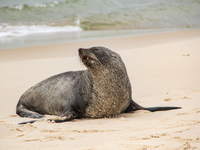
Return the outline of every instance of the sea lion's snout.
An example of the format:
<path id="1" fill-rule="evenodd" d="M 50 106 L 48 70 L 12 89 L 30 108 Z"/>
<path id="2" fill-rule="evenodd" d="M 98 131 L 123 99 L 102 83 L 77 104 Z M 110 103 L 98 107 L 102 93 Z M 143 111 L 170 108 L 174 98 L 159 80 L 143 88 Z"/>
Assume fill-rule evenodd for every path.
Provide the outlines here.
<path id="1" fill-rule="evenodd" d="M 79 54 L 82 54 L 82 48 L 79 48 L 78 50 Z"/>
<path id="2" fill-rule="evenodd" d="M 91 58 L 87 53 L 89 52 L 83 51 L 84 49 L 83 48 L 79 48 L 78 50 L 80 58 L 81 58 L 82 62 L 86 62 L 87 60 L 87 62 L 93 60 L 93 58 Z"/>

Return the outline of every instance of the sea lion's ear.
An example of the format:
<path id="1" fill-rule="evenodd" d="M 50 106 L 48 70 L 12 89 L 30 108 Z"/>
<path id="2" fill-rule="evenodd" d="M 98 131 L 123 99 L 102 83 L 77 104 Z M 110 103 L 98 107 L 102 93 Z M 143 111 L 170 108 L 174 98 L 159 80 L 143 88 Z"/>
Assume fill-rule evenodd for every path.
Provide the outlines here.
<path id="1" fill-rule="evenodd" d="M 117 57 L 113 54 L 110 54 L 110 56 L 115 58 Z"/>

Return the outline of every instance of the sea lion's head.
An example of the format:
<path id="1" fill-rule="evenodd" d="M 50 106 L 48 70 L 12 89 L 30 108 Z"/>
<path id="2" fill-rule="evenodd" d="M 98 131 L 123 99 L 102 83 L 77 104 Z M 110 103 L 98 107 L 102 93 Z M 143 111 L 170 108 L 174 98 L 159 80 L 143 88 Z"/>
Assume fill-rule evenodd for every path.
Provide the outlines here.
<path id="1" fill-rule="evenodd" d="M 92 47 L 88 49 L 81 48 L 78 50 L 80 58 L 84 65 L 89 69 L 101 69 L 105 68 L 108 69 L 118 67 L 116 66 L 120 67 L 123 63 L 119 55 L 116 53 L 112 51 L 107 48 L 103 47 Z"/>

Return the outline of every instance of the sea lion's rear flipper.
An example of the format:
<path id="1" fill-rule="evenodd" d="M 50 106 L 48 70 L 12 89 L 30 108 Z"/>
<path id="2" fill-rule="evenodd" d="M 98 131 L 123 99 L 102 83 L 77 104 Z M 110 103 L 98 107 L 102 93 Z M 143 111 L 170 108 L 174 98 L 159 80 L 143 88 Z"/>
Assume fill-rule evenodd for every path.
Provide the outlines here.
<path id="1" fill-rule="evenodd" d="M 60 116 L 62 117 L 58 119 L 49 119 L 49 121 L 53 121 L 57 123 L 60 123 L 70 121 L 76 118 L 77 118 L 78 114 L 74 111 L 71 111 L 67 112 Z"/>
<path id="2" fill-rule="evenodd" d="M 26 108 L 24 105 L 19 102 L 18 103 L 16 107 L 16 112 L 19 116 L 23 117 L 32 118 L 43 118 L 44 116 L 43 115 L 31 110 Z"/>
<path id="3" fill-rule="evenodd" d="M 73 117 L 68 118 L 66 117 L 60 117 L 62 118 L 52 119 L 47 119 L 47 121 L 50 121 L 58 123 L 66 122 L 74 119 Z M 35 120 L 27 121 L 19 123 L 17 124 L 21 125 L 25 124 L 32 123 L 39 121 L 45 121 L 45 119 L 41 119 L 39 120 Z"/>
<path id="4" fill-rule="evenodd" d="M 59 123 L 66 122 L 72 120 L 72 118 L 60 117 L 62 118 L 52 119 L 47 119 L 47 121 L 49 121 Z M 45 119 L 41 119 L 39 120 L 35 120 L 27 121 L 19 123 L 17 124 L 21 125 L 31 123 L 29 124 L 39 121 L 45 121 Z"/>
<path id="5" fill-rule="evenodd" d="M 33 123 L 37 121 L 44 121 L 44 119 L 39 119 L 41 120 L 35 120 L 27 121 L 19 123 L 17 124 L 21 125 L 31 123 Z"/>
<path id="6" fill-rule="evenodd" d="M 146 108 L 139 105 L 132 100 L 130 104 L 126 110 L 123 112 L 127 112 L 139 110 L 147 110 L 151 112 L 158 111 L 163 111 L 175 109 L 180 109 L 183 107 L 169 106 L 163 106 L 159 107 L 161 106 L 157 107 L 148 107 Z"/>
<path id="7" fill-rule="evenodd" d="M 51 121 L 56 123 L 60 123 L 70 121 L 76 118 L 77 118 L 78 114 L 76 111 L 70 110 L 72 111 L 68 111 L 64 113 L 59 117 L 61 118 L 51 119 L 47 119 L 47 121 Z M 43 121 L 46 119 L 42 119 L 38 120 L 35 120 L 27 121 L 19 123 L 17 124 L 22 124 L 33 123 L 37 121 Z"/>

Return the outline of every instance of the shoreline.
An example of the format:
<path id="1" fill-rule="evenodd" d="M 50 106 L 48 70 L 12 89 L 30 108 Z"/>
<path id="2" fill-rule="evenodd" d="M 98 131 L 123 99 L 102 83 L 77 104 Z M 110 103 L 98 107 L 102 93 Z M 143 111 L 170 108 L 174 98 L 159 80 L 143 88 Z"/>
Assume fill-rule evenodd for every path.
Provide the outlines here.
<path id="1" fill-rule="evenodd" d="M 125 30 L 113 30 L 87 31 L 67 32 L 62 32 L 44 33 L 40 33 L 30 34 L 22 36 L 18 36 L 3 38 L 0 39 L 0 43 L 1 45 L 0 50 L 3 50 L 17 48 L 23 48 L 27 47 L 40 46 L 56 44 L 62 44 L 67 43 L 78 42 L 94 40 L 106 39 L 113 38 L 128 37 L 145 35 L 162 33 L 178 31 L 191 30 L 197 30 L 197 28 L 165 28 L 158 29 L 160 28 L 156 29 L 145 29 Z"/>
<path id="2" fill-rule="evenodd" d="M 200 74 L 200 53 L 199 49 L 200 45 L 200 30 L 187 30 L 185 31 L 180 31 L 137 36 L 131 37 L 120 37 L 101 39 L 95 39 L 88 41 L 83 41 L 68 43 L 29 47 L 4 50 L 0 50 L 0 67 L 1 71 L 0 78 L 0 144 L 2 149 L 14 149 L 18 150 L 25 149 L 35 150 L 36 149 L 46 149 L 50 150 L 59 149 L 95 149 L 99 150 L 110 149 L 121 150 L 144 149 L 162 149 L 169 150 L 174 149 L 178 150 L 185 149 L 200 149 L 200 100 L 200 82 L 199 78 Z M 92 119 L 87 118 L 83 119 L 76 119 L 72 121 L 58 124 L 43 121 L 25 125 L 18 125 L 19 122 L 33 120 L 29 118 L 22 118 L 16 115 L 15 108 L 19 98 L 22 94 L 26 90 L 37 83 L 53 75 L 68 71 L 82 70 L 85 68 L 81 64 L 77 52 L 78 48 L 95 46 L 97 45 L 105 46 L 119 53 L 123 60 L 127 70 L 132 87 L 132 96 L 133 100 L 142 106 L 146 107 L 159 106 L 179 106 L 183 109 L 158 112 L 153 113 L 142 110 L 130 113 L 124 113 L 112 118 Z M 47 119 L 53 117 L 46 115 Z"/>
<path id="3" fill-rule="evenodd" d="M 104 46 L 115 50 L 118 51 L 122 49 L 138 48 L 161 44 L 163 43 L 170 42 L 174 39 L 174 42 L 182 40 L 186 40 L 192 38 L 199 37 L 199 33 L 200 29 L 196 30 L 191 30 L 175 31 L 160 33 L 148 34 L 135 36 L 115 37 L 111 38 L 95 39 L 91 40 L 81 41 L 66 43 L 56 44 L 37 46 L 28 47 L 16 48 L 1 50 L 0 51 L 0 62 L 8 61 L 12 61 L 16 60 L 16 61 L 33 59 L 50 58 L 61 58 L 70 56 L 76 56 L 77 52 L 76 50 L 77 50 L 81 47 L 87 47 L 98 46 L 103 44 Z M 113 39 L 115 40 L 116 44 L 114 47 L 112 43 Z M 164 36 L 164 38 L 160 39 L 159 38 L 160 34 Z M 133 41 L 133 45 L 128 44 L 131 40 Z M 120 41 L 122 40 L 124 41 L 121 45 Z M 174 33 L 176 33 L 176 36 L 174 36 Z M 40 53 L 40 55 L 37 54 Z M 145 41 L 143 42 L 140 41 Z"/>

